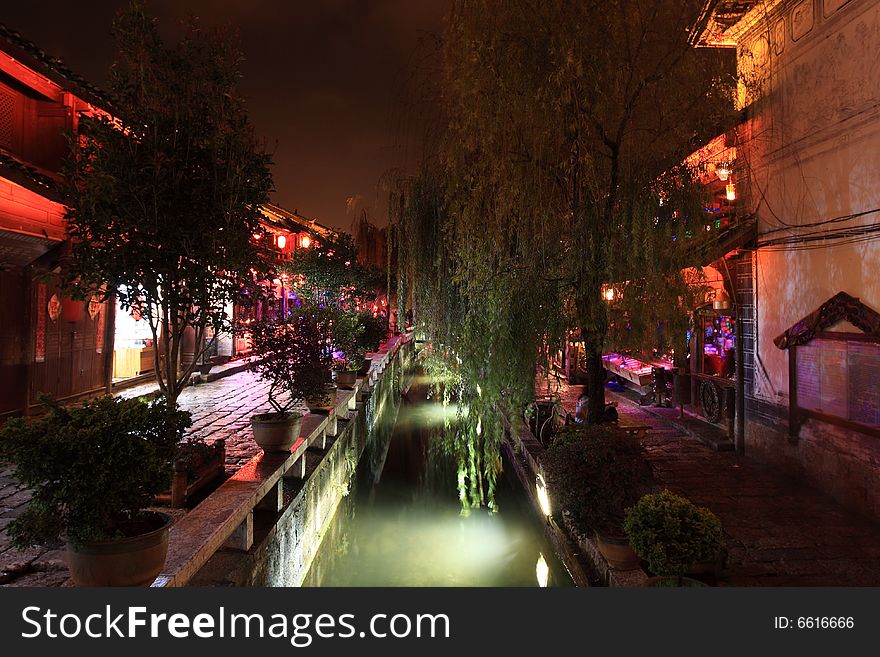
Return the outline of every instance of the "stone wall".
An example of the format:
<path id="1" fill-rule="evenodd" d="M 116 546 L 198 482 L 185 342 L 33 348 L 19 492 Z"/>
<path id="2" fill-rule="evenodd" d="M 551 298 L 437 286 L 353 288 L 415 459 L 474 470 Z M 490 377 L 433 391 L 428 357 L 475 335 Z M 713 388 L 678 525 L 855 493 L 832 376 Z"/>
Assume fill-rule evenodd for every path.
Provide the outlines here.
<path id="1" fill-rule="evenodd" d="M 751 421 L 747 422 L 748 450 L 749 456 L 783 468 L 793 474 L 804 478 L 817 487 L 827 492 L 843 504 L 869 516 L 880 518 L 880 488 L 876 487 L 880 475 L 880 445 L 875 438 L 846 430 L 819 421 L 809 420 L 802 425 L 799 439 L 795 442 L 790 441 L 786 429 L 760 422 Z"/>
<path id="2" fill-rule="evenodd" d="M 255 516 L 255 545 L 246 553 L 224 550 L 217 553 L 191 583 L 195 585 L 277 586 L 301 586 L 306 579 L 316 554 L 324 539 L 333 531 L 335 514 L 349 493 L 356 467 L 369 441 L 380 439 L 394 422 L 400 401 L 399 388 L 403 375 L 411 370 L 413 343 L 408 341 L 390 360 L 370 392 L 364 394 L 347 422 L 340 420 L 338 436 L 328 439 L 323 449 L 319 446 L 306 452 L 305 478 L 285 482 L 285 505 L 281 513 L 265 522 L 270 527 L 259 528 L 260 520 Z"/>

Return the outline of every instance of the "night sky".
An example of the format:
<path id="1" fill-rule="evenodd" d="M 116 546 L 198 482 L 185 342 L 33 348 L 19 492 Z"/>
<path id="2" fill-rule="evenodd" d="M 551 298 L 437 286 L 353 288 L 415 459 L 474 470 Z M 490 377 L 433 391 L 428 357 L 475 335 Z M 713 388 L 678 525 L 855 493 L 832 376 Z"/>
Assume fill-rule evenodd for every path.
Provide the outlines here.
<path id="1" fill-rule="evenodd" d="M 238 28 L 245 57 L 241 86 L 258 136 L 265 139 L 274 155 L 275 202 L 329 225 L 348 229 L 353 217 L 346 200 L 358 199 L 356 207 L 367 207 L 375 223 L 385 224 L 385 193 L 378 183 L 391 168 L 412 169 L 419 157 L 419 128 L 412 128 L 424 114 L 417 79 L 436 64 L 436 42 L 450 0 L 152 0 L 149 5 L 167 39 L 180 34 L 179 22 L 194 14 L 206 25 L 231 25 Z M 4 2 L 0 20 L 98 86 L 106 86 L 107 74 L 115 50 L 109 32 L 113 16 L 128 0 L 73 2 L 67 0 Z"/>

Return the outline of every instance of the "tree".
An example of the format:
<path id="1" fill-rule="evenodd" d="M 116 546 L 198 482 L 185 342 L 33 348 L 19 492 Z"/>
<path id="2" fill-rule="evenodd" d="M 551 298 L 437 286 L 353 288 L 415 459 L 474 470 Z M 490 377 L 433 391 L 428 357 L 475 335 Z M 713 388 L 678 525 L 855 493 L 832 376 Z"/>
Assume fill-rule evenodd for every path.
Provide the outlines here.
<path id="1" fill-rule="evenodd" d="M 312 302 L 304 302 L 294 308 L 287 317 L 278 317 L 270 312 L 248 326 L 253 352 L 260 356 L 254 367 L 261 377 L 269 382 L 268 401 L 277 412 L 286 413 L 297 403 L 310 398 L 324 399 L 326 385 L 332 382 L 331 374 L 332 358 L 328 345 L 329 324 L 332 320 L 330 313 Z"/>
<path id="2" fill-rule="evenodd" d="M 72 156 L 67 169 L 69 204 L 66 216 L 72 250 L 65 269 L 67 281 L 85 294 L 101 290 L 106 299 L 115 295 L 123 309 L 135 309 L 149 322 L 156 347 L 154 363 L 158 383 L 172 410 L 196 363 L 181 363 L 181 350 L 185 332 L 194 330 L 197 349 L 204 348 L 206 334 L 230 329 L 229 303 L 248 289 L 252 298 L 259 293 L 258 282 L 272 277 L 252 243 L 253 234 L 262 232 L 260 208 L 271 190 L 270 157 L 257 146 L 242 98 L 236 90 L 241 55 L 230 35 L 202 30 L 193 18 L 183 39 L 173 47 L 162 42 L 155 21 L 146 14 L 143 4 L 134 3 L 117 17 L 113 31 L 119 54 L 111 72 L 112 117 L 104 114 L 80 118 L 79 133 L 72 141 Z"/>
<path id="3" fill-rule="evenodd" d="M 725 53 L 693 47 L 705 23 L 707 3 L 702 0 L 549 0 L 537 4 L 528 0 L 461 0 L 454 4 L 444 39 L 443 101 L 448 123 L 440 157 L 446 207 L 440 230 L 452 261 L 442 268 L 454 277 L 461 302 L 446 306 L 466 309 L 466 318 L 456 320 L 487 361 L 507 359 L 507 384 L 529 389 L 537 347 L 544 338 L 562 339 L 569 330 L 578 330 L 585 346 L 590 420 L 598 421 L 604 409 L 604 371 L 601 358 L 612 325 L 630 337 L 668 341 L 675 333 L 657 326 L 680 319 L 690 284 L 680 272 L 695 261 L 694 250 L 685 247 L 703 221 L 704 196 L 685 157 L 723 130 L 733 116 L 734 81 Z M 607 284 L 622 284 L 628 303 L 608 304 L 602 293 Z M 650 291 L 651 312 L 635 312 L 646 293 Z"/>
<path id="4" fill-rule="evenodd" d="M 307 298 L 319 302 L 339 306 L 354 305 L 357 301 L 370 302 L 376 297 L 378 287 L 381 285 L 381 272 L 358 262 L 358 250 L 353 237 L 346 233 L 332 233 L 312 242 L 311 248 L 300 248 L 294 252 L 290 261 L 279 266 L 279 270 L 291 277 L 292 287 Z"/>

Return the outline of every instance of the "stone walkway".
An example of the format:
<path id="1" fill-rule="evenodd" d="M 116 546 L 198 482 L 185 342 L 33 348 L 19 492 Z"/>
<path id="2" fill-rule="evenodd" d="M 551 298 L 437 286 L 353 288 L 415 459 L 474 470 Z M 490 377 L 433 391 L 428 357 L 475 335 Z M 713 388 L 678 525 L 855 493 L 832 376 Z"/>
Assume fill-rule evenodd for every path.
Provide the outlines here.
<path id="1" fill-rule="evenodd" d="M 608 401 L 615 401 L 622 421 L 648 427 L 643 443 L 659 485 L 710 509 L 721 519 L 728 551 L 727 570 L 719 584 L 733 586 L 880 586 L 880 525 L 847 510 L 829 496 L 776 469 L 731 452 L 717 452 L 620 395 L 608 391 Z M 572 413 L 583 386 L 562 385 L 559 392 L 566 410 Z"/>
<path id="2" fill-rule="evenodd" d="M 253 440 L 249 422 L 252 415 L 273 410 L 268 402 L 268 383 L 261 380 L 253 371 L 246 370 L 206 383 L 187 387 L 178 399 L 179 407 L 192 413 L 193 424 L 188 435 L 199 437 L 210 443 L 222 437 L 226 442 L 226 474 L 230 475 L 262 451 Z M 68 579 L 63 546 L 56 548 L 41 547 L 20 551 L 12 547 L 6 531 L 7 525 L 25 509 L 31 494 L 14 480 L 12 466 L 0 464 L 0 586 L 60 586 Z M 127 397 L 148 395 L 156 391 L 156 384 L 146 384 L 137 388 L 120 391 L 119 395 Z M 162 509 L 172 515 L 186 511 Z M 379 354 L 388 349 L 388 344 L 382 344 Z"/>
<path id="3" fill-rule="evenodd" d="M 251 371 L 243 371 L 215 381 L 186 388 L 179 399 L 180 408 L 192 412 L 193 424 L 189 435 L 203 437 L 208 443 L 220 438 L 226 439 L 226 470 L 229 475 L 261 451 L 253 440 L 249 420 L 252 414 L 271 410 L 267 400 L 268 384 L 262 381 Z M 5 530 L 6 526 L 25 509 L 31 494 L 14 480 L 11 466 L 0 466 L 0 585 L 23 586 L 59 586 L 67 580 L 68 576 L 63 549 L 33 548 L 22 551 L 13 548 Z"/>

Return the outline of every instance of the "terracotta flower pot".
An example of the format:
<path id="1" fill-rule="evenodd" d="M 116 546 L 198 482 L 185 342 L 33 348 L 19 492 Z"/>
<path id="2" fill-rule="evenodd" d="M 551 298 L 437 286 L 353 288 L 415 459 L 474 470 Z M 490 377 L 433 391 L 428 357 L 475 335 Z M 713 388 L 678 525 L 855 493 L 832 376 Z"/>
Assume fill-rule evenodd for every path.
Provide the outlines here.
<path id="1" fill-rule="evenodd" d="M 630 545 L 626 536 L 619 536 L 596 532 L 596 541 L 598 549 L 611 567 L 620 570 L 633 570 L 639 567 L 640 563 L 640 559 Z"/>
<path id="2" fill-rule="evenodd" d="M 150 516 L 155 516 L 158 527 L 149 532 L 127 538 L 76 545 L 67 542 L 67 558 L 69 570 L 74 583 L 79 587 L 140 586 L 149 586 L 161 572 L 166 559 L 168 543 L 168 531 L 172 521 L 171 516 L 157 512 L 148 512 Z"/>
<path id="3" fill-rule="evenodd" d="M 303 416 L 298 414 L 273 412 L 271 413 L 258 414 L 251 417 L 254 440 L 265 452 L 284 452 L 289 450 L 299 437 Z"/>

